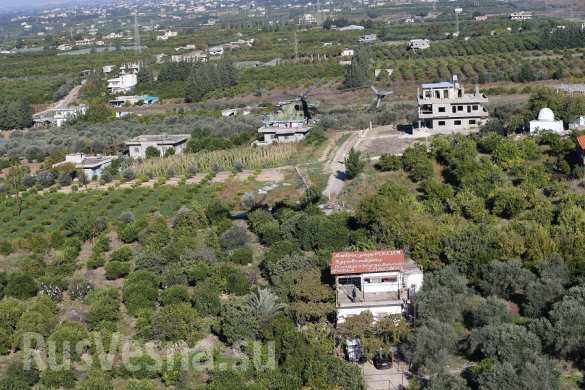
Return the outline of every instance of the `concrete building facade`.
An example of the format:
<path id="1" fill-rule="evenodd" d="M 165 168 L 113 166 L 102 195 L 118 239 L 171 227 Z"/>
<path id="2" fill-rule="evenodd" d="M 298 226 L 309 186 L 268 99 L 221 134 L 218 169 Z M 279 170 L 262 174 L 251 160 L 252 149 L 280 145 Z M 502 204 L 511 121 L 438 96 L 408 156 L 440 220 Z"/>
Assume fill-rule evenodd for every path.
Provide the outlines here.
<path id="1" fill-rule="evenodd" d="M 459 130 L 466 130 L 480 127 L 485 123 L 489 115 L 486 106 L 488 102 L 488 98 L 479 92 L 478 86 L 475 92 L 471 94 L 466 93 L 462 84 L 458 81 L 458 77 L 455 74 L 451 82 L 445 82 L 426 84 L 422 84 L 417 91 L 418 119 L 418 129 L 428 129 L 438 133 L 451 132 Z"/>
<path id="2" fill-rule="evenodd" d="M 167 154 L 170 149 L 173 149 L 175 154 L 179 154 L 183 153 L 191 136 L 187 134 L 179 134 L 173 135 L 163 134 L 161 135 L 142 135 L 125 142 L 129 149 L 129 154 L 131 158 L 146 158 L 146 150 L 150 147 L 156 148 L 161 156 Z"/>
<path id="3" fill-rule="evenodd" d="M 137 84 L 137 74 L 121 74 L 119 77 L 107 80 L 107 89 L 110 94 L 116 94 L 130 92 Z"/>
<path id="4" fill-rule="evenodd" d="M 423 286 L 423 272 L 413 261 L 407 258 L 404 250 L 386 250 L 384 251 L 350 252 L 340 252 L 332 253 L 330 267 L 336 283 L 336 302 L 337 324 L 343 324 L 348 317 L 358 315 L 365 311 L 371 312 L 375 321 L 388 315 L 402 314 L 408 317 L 413 315 L 416 292 Z"/>
<path id="5" fill-rule="evenodd" d="M 113 161 L 117 159 L 117 156 L 87 155 L 80 153 L 70 154 L 65 156 L 65 160 L 59 163 L 53 164 L 54 168 L 62 165 L 69 164 L 74 165 L 76 169 L 82 170 L 87 180 L 99 179 L 105 169 L 111 165 Z"/>

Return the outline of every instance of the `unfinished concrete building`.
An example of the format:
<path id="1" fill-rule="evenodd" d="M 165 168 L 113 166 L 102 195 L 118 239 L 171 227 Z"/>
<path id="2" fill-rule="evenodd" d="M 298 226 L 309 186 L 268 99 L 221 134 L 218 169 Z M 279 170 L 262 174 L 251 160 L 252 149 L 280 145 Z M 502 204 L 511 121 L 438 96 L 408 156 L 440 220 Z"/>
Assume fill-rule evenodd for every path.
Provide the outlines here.
<path id="1" fill-rule="evenodd" d="M 451 82 L 444 82 L 427 84 L 423 84 L 417 91 L 418 119 L 418 130 L 428 130 L 438 133 L 446 133 L 477 128 L 485 123 L 489 115 L 486 106 L 488 102 L 488 98 L 479 92 L 479 87 L 476 87 L 475 92 L 470 94 L 465 92 L 463 85 L 459 82 L 458 78 L 455 74 Z"/>

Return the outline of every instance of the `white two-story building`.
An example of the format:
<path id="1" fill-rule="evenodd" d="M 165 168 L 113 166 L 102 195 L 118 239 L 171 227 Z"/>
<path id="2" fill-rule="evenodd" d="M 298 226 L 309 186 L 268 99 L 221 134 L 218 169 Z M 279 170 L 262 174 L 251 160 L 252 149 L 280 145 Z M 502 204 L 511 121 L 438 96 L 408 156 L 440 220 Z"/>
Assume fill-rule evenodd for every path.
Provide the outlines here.
<path id="1" fill-rule="evenodd" d="M 107 80 L 107 89 L 110 94 L 117 94 L 130 92 L 137 84 L 138 80 L 136 74 L 120 74 L 119 77 Z"/>
<path id="2" fill-rule="evenodd" d="M 336 300 L 337 324 L 343 324 L 346 318 L 368 311 L 372 313 L 375 320 L 393 314 L 413 315 L 413 306 L 416 292 L 422 287 L 423 279 L 423 272 L 412 260 L 408 259 L 403 250 L 386 250 L 384 251 L 350 252 L 337 252 L 332 254 L 330 268 L 336 282 Z"/>

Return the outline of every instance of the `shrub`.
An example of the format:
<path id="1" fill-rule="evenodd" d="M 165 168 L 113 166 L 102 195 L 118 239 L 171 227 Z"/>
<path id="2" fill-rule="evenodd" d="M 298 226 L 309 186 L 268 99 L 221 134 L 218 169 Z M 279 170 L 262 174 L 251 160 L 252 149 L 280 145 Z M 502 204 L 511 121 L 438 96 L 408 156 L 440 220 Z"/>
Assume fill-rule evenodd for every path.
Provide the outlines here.
<path id="1" fill-rule="evenodd" d="M 87 264 L 87 268 L 90 269 L 96 269 L 105 265 L 105 257 L 101 254 L 95 254 L 88 260 Z"/>
<path id="2" fill-rule="evenodd" d="M 233 251 L 230 257 L 230 261 L 231 261 L 235 263 L 244 265 L 253 262 L 254 258 L 252 249 L 248 246 L 244 246 Z"/>
<path id="3" fill-rule="evenodd" d="M 155 307 L 158 296 L 158 278 L 151 272 L 141 270 L 134 272 L 125 280 L 123 288 L 123 300 L 127 307 L 130 314 L 134 315 L 139 311 L 143 309 L 150 309 Z"/>
<path id="4" fill-rule="evenodd" d="M 402 158 L 402 164 L 405 170 L 409 173 L 413 181 L 419 181 L 430 178 L 433 174 L 432 163 L 427 154 L 426 146 L 422 144 L 415 144 L 404 151 Z"/>
<path id="5" fill-rule="evenodd" d="M 105 266 L 105 275 L 106 279 L 111 280 L 117 279 L 126 276 L 130 271 L 130 264 L 124 262 L 116 261 L 109 261 Z"/>
<path id="6" fill-rule="evenodd" d="M 127 386 L 126 384 L 125 390 L 156 390 L 157 386 L 151 381 L 147 380 L 137 380 L 133 379 L 133 380 L 128 381 Z"/>
<path id="7" fill-rule="evenodd" d="M 230 216 L 230 211 L 228 207 L 223 202 L 215 201 L 210 203 L 205 212 L 207 217 L 211 223 L 216 223 L 224 219 L 228 219 Z"/>
<path id="8" fill-rule="evenodd" d="M 126 170 L 122 171 L 122 177 L 124 181 L 131 181 L 135 179 L 137 177 L 132 169 L 124 169 Z"/>
<path id="9" fill-rule="evenodd" d="M 103 234 L 101 235 L 100 235 L 95 244 L 93 248 L 94 253 L 102 253 L 106 252 L 110 250 L 110 240 L 108 236 L 104 234 Z"/>
<path id="10" fill-rule="evenodd" d="M 113 177 L 112 172 L 111 174 L 109 170 L 104 170 L 101 175 L 100 178 L 100 183 L 104 184 L 105 183 L 110 183 L 113 179 Z"/>
<path id="11" fill-rule="evenodd" d="M 162 291 L 160 299 L 162 305 L 167 306 L 173 304 L 189 302 L 190 301 L 189 292 L 186 286 L 182 285 L 174 285 Z"/>
<path id="12" fill-rule="evenodd" d="M 10 255 L 13 251 L 14 249 L 11 242 L 8 240 L 0 240 L 0 254 L 5 255 L 5 256 Z"/>
<path id="13" fill-rule="evenodd" d="M 140 227 L 134 222 L 128 223 L 122 226 L 118 231 L 118 235 L 121 241 L 125 243 L 131 243 L 137 241 L 139 236 L 140 231 Z"/>
<path id="14" fill-rule="evenodd" d="M 246 245 L 249 240 L 247 229 L 245 227 L 238 225 L 234 225 L 226 231 L 220 236 L 220 243 L 223 248 L 227 250 L 232 250 Z"/>
<path id="15" fill-rule="evenodd" d="M 178 341 L 183 340 L 189 343 L 194 341 L 197 335 L 197 331 L 199 328 L 199 318 L 196 311 L 192 308 L 190 304 L 184 303 L 180 303 L 163 307 L 153 315 L 152 321 L 153 331 L 157 338 L 164 341 Z"/>
<path id="16" fill-rule="evenodd" d="M 150 146 L 146 148 L 145 155 L 147 159 L 152 158 L 160 157 L 160 152 L 156 147 Z"/>
<path id="17" fill-rule="evenodd" d="M 359 175 L 363 170 L 365 166 L 365 162 L 362 160 L 361 153 L 352 148 L 349 153 L 346 159 L 345 158 L 346 174 L 348 179 L 352 179 Z"/>
<path id="18" fill-rule="evenodd" d="M 37 284 L 33 277 L 29 273 L 18 272 L 14 273 L 8 274 L 6 287 L 4 293 L 7 296 L 11 296 L 20 299 L 27 299 L 32 297 L 36 295 L 38 288 Z"/>
<path id="19" fill-rule="evenodd" d="M 221 305 L 220 297 L 221 291 L 220 287 L 211 279 L 207 279 L 207 280 L 199 284 L 193 289 L 192 298 L 192 302 L 195 309 L 200 313 L 204 315 L 211 315 L 215 316 L 219 314 Z"/>
<path id="20" fill-rule="evenodd" d="M 402 169 L 402 164 L 401 157 L 399 156 L 384 154 L 380 158 L 376 164 L 375 163 L 375 168 L 381 171 L 394 171 Z"/>
<path id="21" fill-rule="evenodd" d="M 172 264 L 169 266 L 167 266 L 161 276 L 161 285 L 164 289 L 174 285 L 188 285 L 188 278 L 182 267 L 178 264 Z"/>
<path id="22" fill-rule="evenodd" d="M 64 345 L 67 345 L 71 346 L 71 358 L 74 362 L 79 360 L 81 351 L 77 351 L 76 348 L 72 348 L 79 342 L 89 338 L 89 333 L 85 327 L 79 323 L 75 322 L 64 322 L 50 335 L 48 340 L 54 342 L 56 346 L 56 350 L 58 354 L 62 354 Z"/>
<path id="23" fill-rule="evenodd" d="M 75 385 L 76 379 L 74 374 L 72 370 L 46 370 L 42 372 L 41 377 L 41 383 L 49 388 L 73 388 Z"/>
<path id="24" fill-rule="evenodd" d="M 226 290 L 228 293 L 232 293 L 236 295 L 244 295 L 248 293 L 250 288 L 250 283 L 246 277 L 242 274 L 240 270 L 234 267 L 228 265 L 221 267 L 220 272 L 221 276 L 226 280 Z"/>
<path id="25" fill-rule="evenodd" d="M 113 386 L 111 378 L 108 373 L 98 370 L 92 370 L 85 379 L 78 384 L 77 389 L 82 390 L 112 390 Z"/>
<path id="26" fill-rule="evenodd" d="M 124 224 L 129 224 L 135 221 L 135 217 L 133 213 L 130 211 L 125 211 L 121 213 L 119 217 L 119 221 Z"/>
<path id="27" fill-rule="evenodd" d="M 88 321 L 91 329 L 98 329 L 105 326 L 111 329 L 115 329 L 115 324 L 119 317 L 119 312 L 120 302 L 118 289 L 113 288 L 106 288 L 92 291 L 87 298 L 87 303 L 89 304 Z"/>
<path id="28" fill-rule="evenodd" d="M 127 262 L 133 259 L 133 254 L 131 248 L 127 246 L 123 246 L 112 252 L 111 256 L 111 260 L 113 261 L 122 262 Z"/>
<path id="29" fill-rule="evenodd" d="M 242 196 L 240 203 L 242 207 L 249 210 L 253 209 L 256 205 L 255 193 L 251 192 L 245 192 Z"/>

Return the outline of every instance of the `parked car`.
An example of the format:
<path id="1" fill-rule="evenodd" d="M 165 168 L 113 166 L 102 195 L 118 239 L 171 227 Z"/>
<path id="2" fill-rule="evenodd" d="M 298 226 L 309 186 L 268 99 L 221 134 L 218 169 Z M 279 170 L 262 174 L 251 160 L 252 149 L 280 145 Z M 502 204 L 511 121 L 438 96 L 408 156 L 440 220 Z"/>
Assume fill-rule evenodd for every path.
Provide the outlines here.
<path id="1" fill-rule="evenodd" d="M 373 359 L 373 363 L 376 369 L 388 369 L 392 367 L 392 355 L 390 352 L 384 351 L 378 351 L 375 355 Z"/>
<path id="2" fill-rule="evenodd" d="M 362 354 L 361 345 L 361 341 L 358 337 L 354 339 L 346 339 L 345 346 L 346 359 L 351 362 L 358 363 L 363 363 L 368 359 Z"/>

